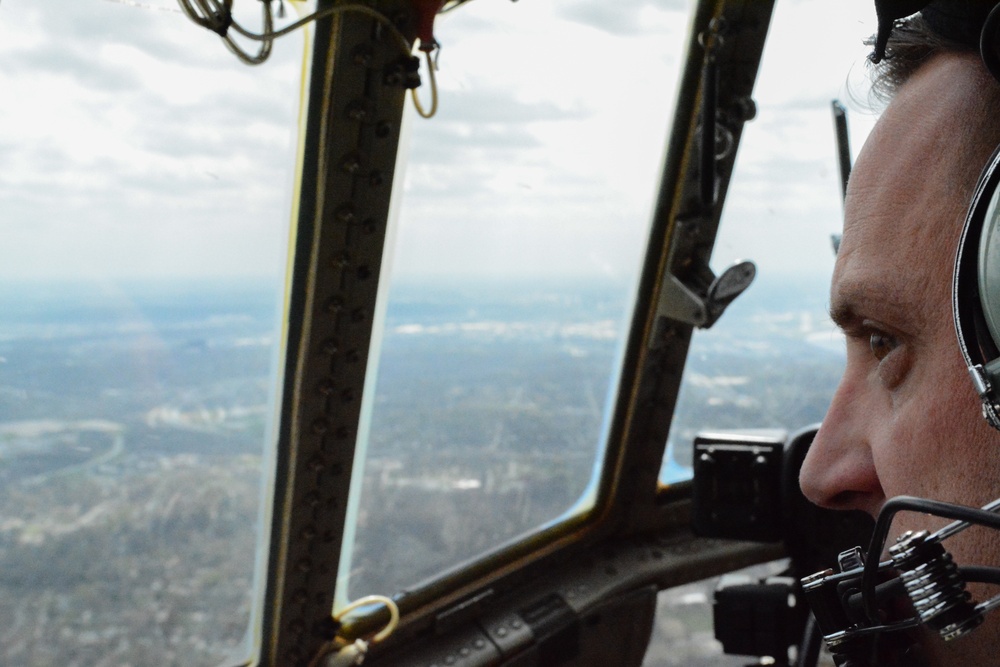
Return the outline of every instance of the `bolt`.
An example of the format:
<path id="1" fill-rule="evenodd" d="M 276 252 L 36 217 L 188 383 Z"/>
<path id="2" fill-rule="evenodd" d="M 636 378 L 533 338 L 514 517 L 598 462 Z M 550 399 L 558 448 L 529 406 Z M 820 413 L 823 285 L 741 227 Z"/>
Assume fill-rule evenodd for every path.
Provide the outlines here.
<path id="1" fill-rule="evenodd" d="M 355 153 L 347 157 L 342 164 L 342 168 L 348 173 L 353 174 L 360 170 L 362 165 L 360 159 Z"/>
<path id="2" fill-rule="evenodd" d="M 337 220 L 342 223 L 349 224 L 355 222 L 356 216 L 353 206 L 350 204 L 345 204 L 337 210 L 335 215 Z"/>

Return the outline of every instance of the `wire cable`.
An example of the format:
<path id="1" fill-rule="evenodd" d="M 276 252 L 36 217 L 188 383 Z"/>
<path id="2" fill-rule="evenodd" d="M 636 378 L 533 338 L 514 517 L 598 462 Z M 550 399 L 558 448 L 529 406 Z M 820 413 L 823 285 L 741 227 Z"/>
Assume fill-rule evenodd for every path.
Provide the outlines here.
<path id="1" fill-rule="evenodd" d="M 380 630 L 367 638 L 359 638 L 352 642 L 339 636 L 323 644 L 312 660 L 308 663 L 308 667 L 319 667 L 324 664 L 343 664 L 347 665 L 360 664 L 370 645 L 381 642 L 391 635 L 398 625 L 400 618 L 399 609 L 395 601 L 384 595 L 370 595 L 358 599 L 350 603 L 333 615 L 333 619 L 339 627 L 342 619 L 350 613 L 362 607 L 378 604 L 384 605 L 388 609 L 390 616 L 388 623 Z"/>
<path id="2" fill-rule="evenodd" d="M 817 622 L 814 614 L 810 613 L 807 617 L 796 663 L 796 667 L 817 667 L 818 661 L 822 644 L 822 633 Z"/>
<path id="3" fill-rule="evenodd" d="M 386 28 L 403 53 L 410 55 L 411 45 L 393 22 L 384 15 L 368 6 L 358 3 L 338 5 L 314 12 L 278 30 L 274 30 L 271 6 L 271 0 L 261 0 L 263 29 L 259 33 L 246 29 L 232 15 L 232 0 L 177 0 L 183 11 L 196 24 L 217 34 L 222 38 L 226 45 L 240 60 L 251 65 L 261 64 L 269 58 L 274 40 L 290 33 L 312 22 L 347 12 L 364 14 L 377 20 Z M 256 55 L 251 55 L 236 43 L 229 34 L 230 30 L 249 40 L 262 42 L 261 48 Z"/>
<path id="4" fill-rule="evenodd" d="M 271 6 L 272 0 L 260 0 L 262 7 L 262 31 L 258 33 L 246 29 L 232 15 L 233 0 L 178 0 L 181 9 L 194 23 L 219 35 L 225 45 L 239 60 L 249 65 L 259 65 L 266 61 L 271 53 L 274 40 L 315 21 L 349 12 L 366 15 L 376 20 L 384 27 L 404 56 L 409 57 L 412 52 L 412 45 L 398 28 L 388 17 L 364 4 L 356 3 L 338 5 L 314 12 L 276 31 Z M 425 52 L 431 91 L 430 109 L 425 109 L 418 96 L 415 88 L 411 89 L 412 100 L 417 111 L 422 118 L 431 118 L 437 113 L 439 97 L 436 78 L 437 60 L 440 53 L 440 45 L 433 41 L 428 44 L 421 44 L 421 49 Z M 251 41 L 261 42 L 256 54 L 249 53 L 232 38 L 231 31 Z M 455 8 L 468 0 L 459 0 L 448 9 Z M 279 0 L 279 14 L 283 14 L 283 0 Z"/>
<path id="5" fill-rule="evenodd" d="M 949 526 L 934 534 L 935 539 L 943 530 L 950 530 L 946 535 L 950 536 L 971 525 L 981 525 L 1000 530 L 1000 516 L 991 511 L 932 500 L 905 496 L 898 496 L 887 501 L 878 516 L 867 554 L 861 581 L 862 599 L 865 612 L 871 622 L 876 625 L 880 624 L 876 598 L 874 592 L 877 573 L 881 568 L 892 566 L 891 562 L 879 562 L 879 558 L 886 542 L 893 518 L 898 512 L 909 510 L 960 521 L 966 524 L 957 528 Z M 992 503 L 986 507 L 993 507 Z"/>
<path id="6" fill-rule="evenodd" d="M 436 113 L 438 105 L 438 94 L 435 74 L 436 64 L 431 58 L 431 50 L 427 50 L 425 53 L 429 76 L 431 95 L 431 106 L 429 111 L 425 110 L 418 97 L 416 88 L 411 89 L 411 95 L 416 109 L 420 116 L 426 119 L 433 117 Z M 440 48 L 435 46 L 433 50 L 439 52 Z"/>

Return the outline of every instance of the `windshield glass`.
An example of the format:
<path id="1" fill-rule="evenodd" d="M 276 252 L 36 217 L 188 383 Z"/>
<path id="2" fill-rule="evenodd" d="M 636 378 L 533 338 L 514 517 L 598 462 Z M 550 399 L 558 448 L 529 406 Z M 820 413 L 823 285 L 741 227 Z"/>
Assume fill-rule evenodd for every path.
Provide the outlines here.
<path id="1" fill-rule="evenodd" d="M 600 461 L 653 204 L 689 18 L 687 3 L 654 4 L 638 0 L 612 3 L 554 2 L 473 2 L 438 18 L 434 33 L 443 44 L 438 80 L 441 107 L 433 119 L 410 118 L 410 146 L 391 262 L 391 278 L 374 384 L 366 396 L 366 455 L 358 468 L 342 578 L 351 596 L 401 591 L 544 525 L 587 511 L 593 505 L 592 486 Z"/>
<path id="2" fill-rule="evenodd" d="M 7 665 L 213 665 L 242 659 L 253 599 L 263 469 L 275 405 L 288 225 L 296 146 L 303 38 L 293 35 L 276 45 L 272 61 L 254 70 L 239 63 L 213 34 L 192 24 L 171 1 L 4 0 L 0 9 L 0 208 L 0 623 L 0 663 Z"/>
<path id="3" fill-rule="evenodd" d="M 782 0 L 777 3 L 754 94 L 758 116 L 745 126 L 713 254 L 713 268 L 717 274 L 738 260 L 753 260 L 757 266 L 757 280 L 730 306 L 713 328 L 694 332 L 660 480 L 667 483 L 690 478 L 692 442 L 699 431 L 756 428 L 796 430 L 822 420 L 844 366 L 844 340 L 828 316 L 829 286 L 835 256 L 833 236 L 840 233 L 843 207 L 832 102 L 837 98 L 847 107 L 851 150 L 856 154 L 875 120 L 876 107 L 868 103 L 864 61 L 870 49 L 862 43 L 875 30 L 872 3 L 858 0 L 833 6 L 822 0 Z"/>

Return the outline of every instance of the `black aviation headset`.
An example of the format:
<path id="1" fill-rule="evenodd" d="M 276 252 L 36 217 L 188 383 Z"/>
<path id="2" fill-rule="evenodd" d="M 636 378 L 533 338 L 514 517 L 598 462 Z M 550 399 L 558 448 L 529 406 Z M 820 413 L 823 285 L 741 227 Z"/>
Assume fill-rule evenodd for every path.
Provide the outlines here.
<path id="1" fill-rule="evenodd" d="M 977 604 L 965 589 L 968 581 L 1000 584 L 1000 567 L 959 567 L 941 543 L 972 525 L 984 525 L 1000 531 L 1000 498 L 980 509 L 906 496 L 888 499 L 879 515 L 867 554 L 857 547 L 840 554 L 839 571 L 826 570 L 802 579 L 802 588 L 827 646 L 839 667 L 916 666 L 924 664 L 920 646 L 907 631 L 925 625 L 949 641 L 973 631 L 990 610 L 1000 607 L 1000 595 Z M 956 259 L 952 293 L 954 318 L 960 346 L 988 423 L 1000 431 L 1000 150 L 998 146 L 982 172 L 969 208 Z M 875 63 L 885 58 L 889 37 L 897 22 L 919 12 L 929 28 L 944 39 L 979 51 L 988 70 L 1000 82 L 1000 2 L 971 0 L 875 0 L 879 26 L 871 58 Z M 879 562 L 894 515 L 902 511 L 914 511 L 954 520 L 936 532 L 907 533 L 889 550 L 890 560 Z"/>

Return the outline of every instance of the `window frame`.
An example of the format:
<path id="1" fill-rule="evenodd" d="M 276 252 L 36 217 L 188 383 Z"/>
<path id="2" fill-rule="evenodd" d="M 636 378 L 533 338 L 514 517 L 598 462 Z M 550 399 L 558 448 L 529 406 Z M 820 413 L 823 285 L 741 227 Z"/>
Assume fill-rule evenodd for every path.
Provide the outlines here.
<path id="1" fill-rule="evenodd" d="M 379 319 L 380 270 L 394 182 L 396 155 L 406 90 L 397 84 L 402 62 L 398 49 L 371 17 L 347 12 L 316 23 L 309 82 L 286 330 L 282 408 L 275 459 L 265 582 L 253 630 L 259 641 L 259 663 L 269 665 L 305 664 L 335 632 L 331 613 L 345 527 L 371 335 Z M 504 594 L 550 566 L 609 538 L 627 538 L 652 532 L 685 535 L 690 484 L 661 486 L 658 479 L 694 322 L 677 318 L 676 292 L 669 287 L 679 281 L 704 298 L 712 276 L 708 264 L 743 123 L 752 118 L 751 95 L 774 2 L 746 0 L 699 0 L 692 20 L 680 86 L 610 428 L 593 511 L 552 525 L 486 553 L 397 598 L 403 617 L 399 639 L 432 630 L 443 614 L 459 608 L 474 614 L 477 600 Z M 720 123 L 732 134 L 734 150 L 714 160 L 716 197 L 703 202 L 697 145 L 702 113 L 705 51 L 701 43 L 711 26 L 724 26 L 724 38 L 714 42 L 713 56 L 721 75 L 715 105 Z M 393 21 L 412 40 L 415 23 L 410 0 L 378 0 L 370 6 Z M 384 611 L 350 616 L 340 632 L 357 637 L 379 627 Z M 689 573 L 692 580 L 717 571 L 721 563 L 710 555 Z M 319 0 L 320 11 L 334 0 Z M 741 555 L 760 550 L 748 545 Z"/>

